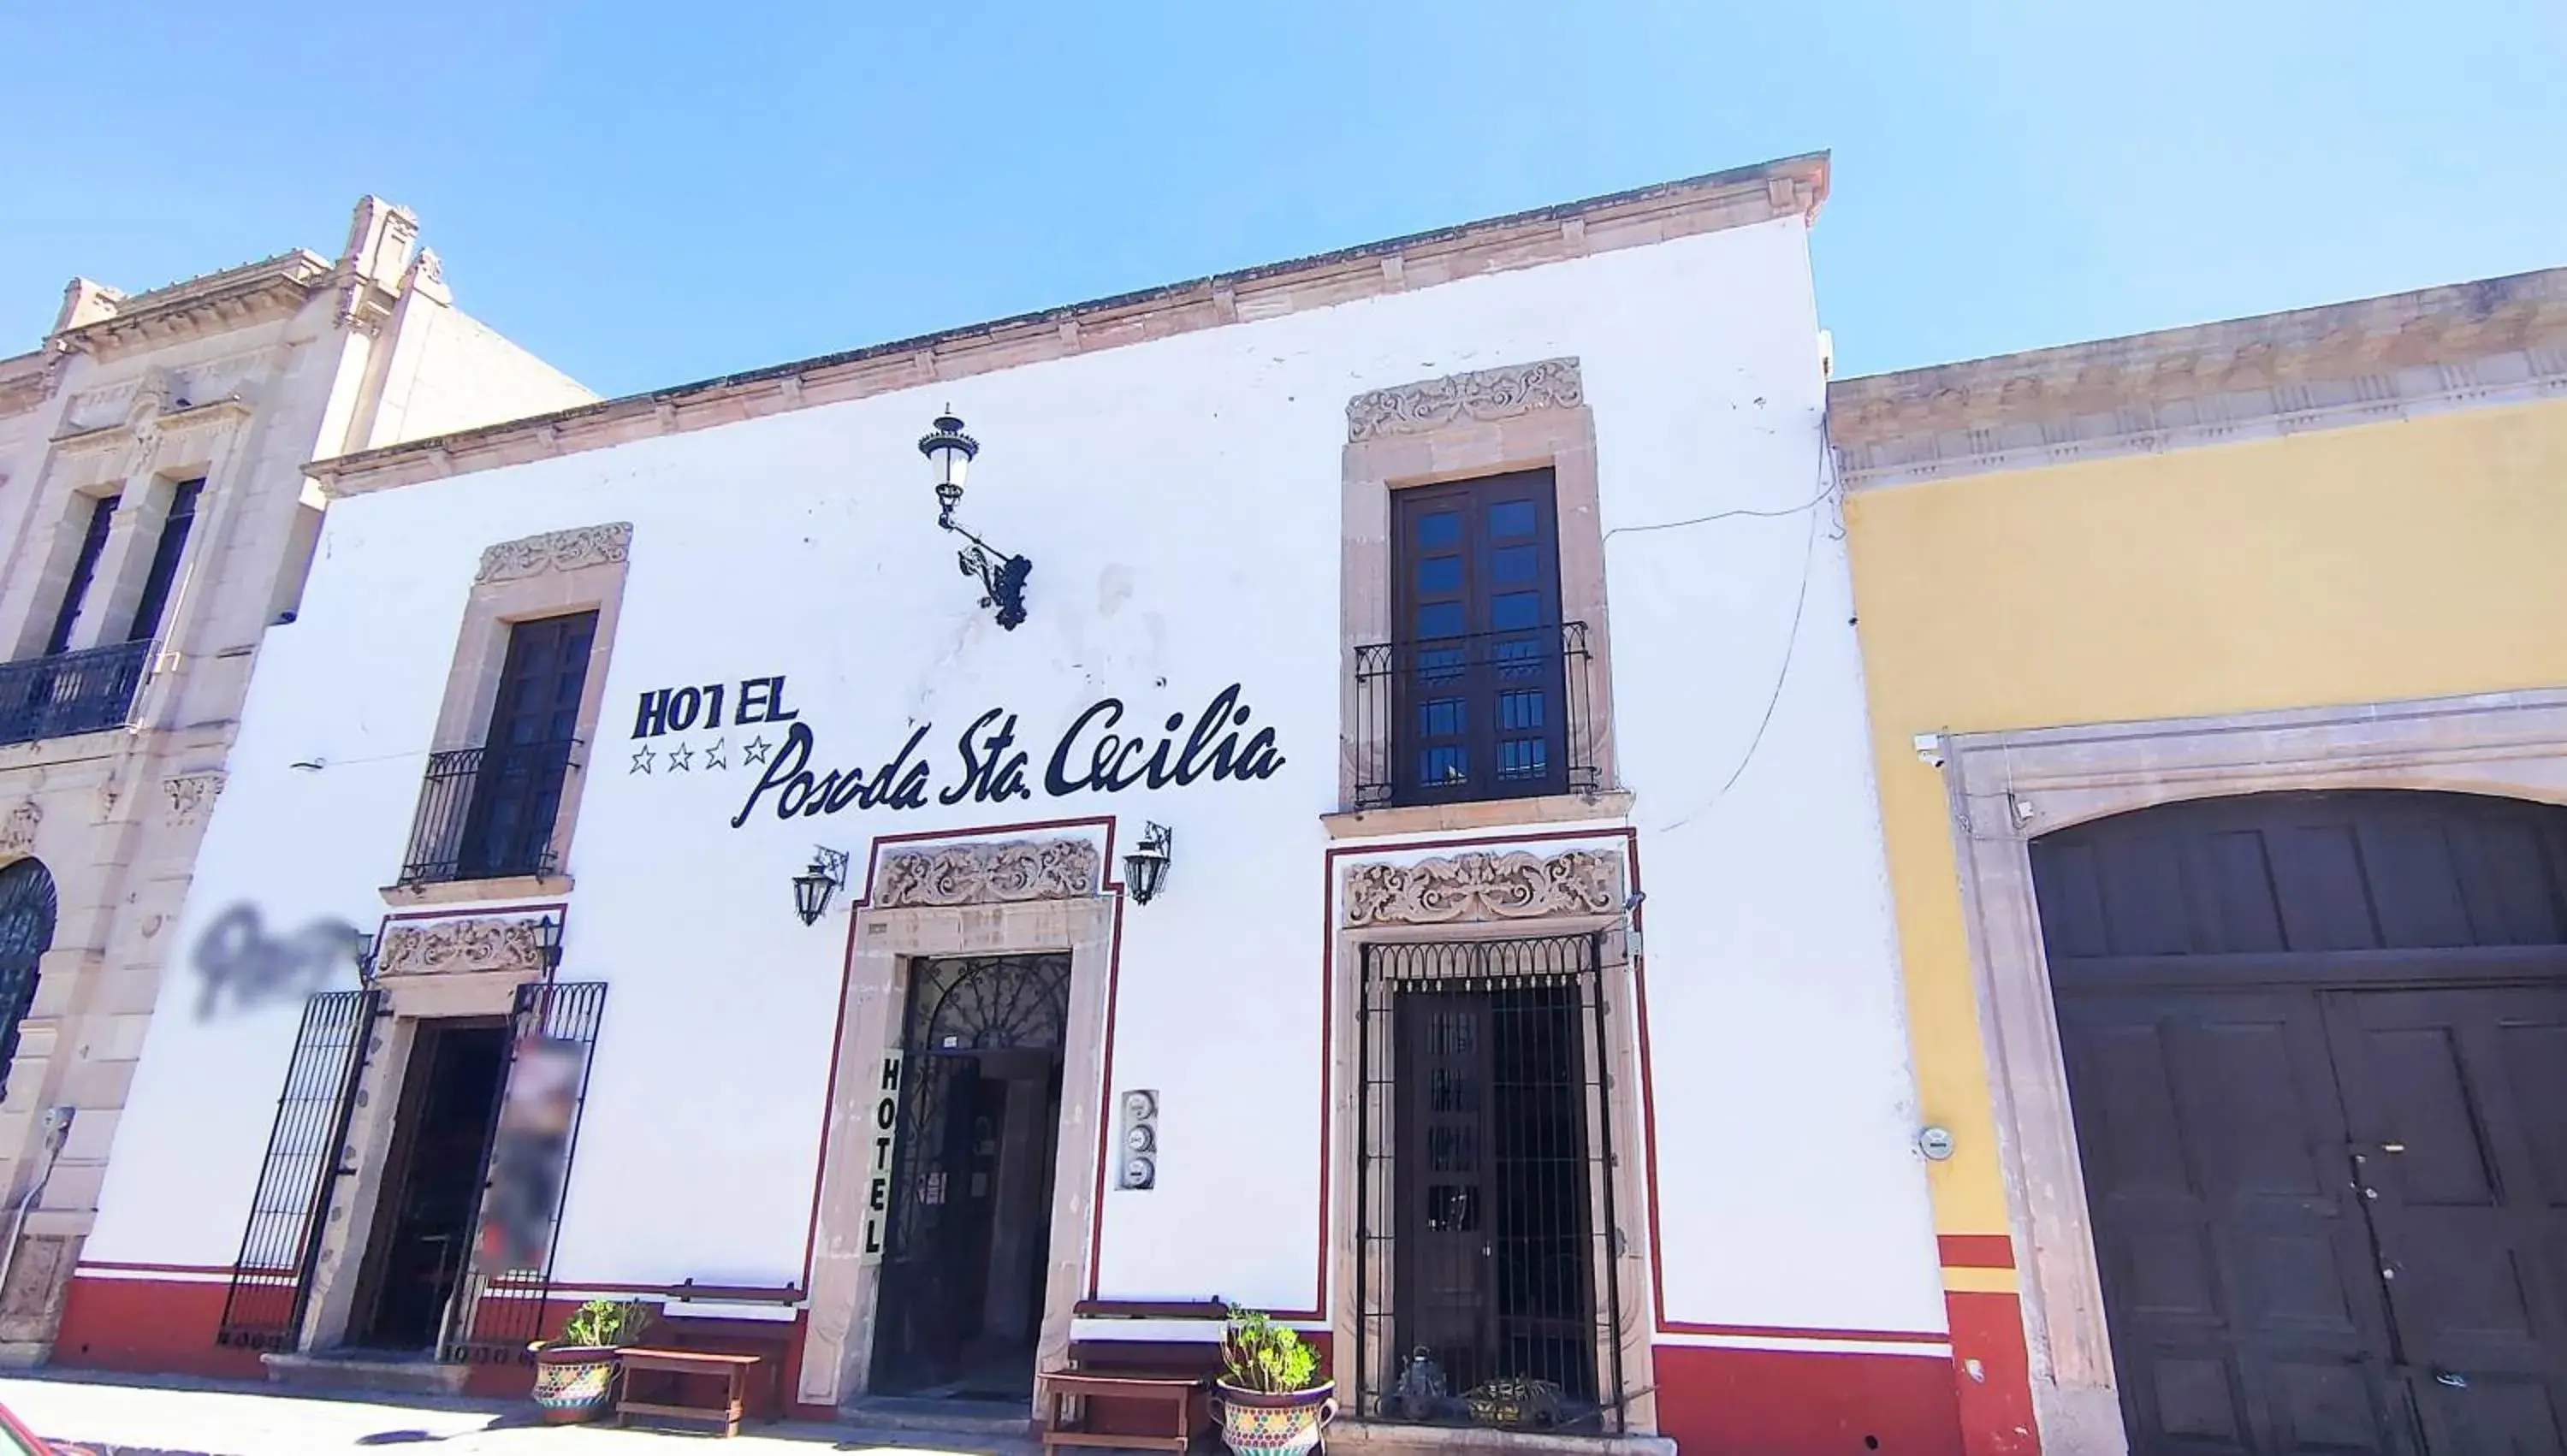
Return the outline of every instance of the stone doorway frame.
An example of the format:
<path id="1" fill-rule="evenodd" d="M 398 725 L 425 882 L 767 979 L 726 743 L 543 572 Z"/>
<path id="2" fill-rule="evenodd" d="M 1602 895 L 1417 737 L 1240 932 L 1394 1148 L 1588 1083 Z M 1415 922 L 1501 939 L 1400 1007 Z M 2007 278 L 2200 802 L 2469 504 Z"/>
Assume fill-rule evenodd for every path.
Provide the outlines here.
<path id="1" fill-rule="evenodd" d="M 913 964 L 944 957 L 1066 954 L 1070 961 L 1069 1006 L 1062 1046 L 1062 1092 L 1036 1370 L 1065 1364 L 1074 1306 L 1082 1296 L 1097 1224 L 1115 941 L 1120 896 L 1100 872 L 1111 851 L 1110 829 L 1077 828 L 1058 836 L 901 844 L 879 842 L 866 899 L 855 905 L 811 1252 L 807 1331 L 794 1400 L 806 1406 L 842 1406 L 870 1390 L 880 1267 L 863 1256 L 873 1129 L 869 1119 L 881 1089 L 863 1073 L 900 1045 Z"/>
<path id="2" fill-rule="evenodd" d="M 2127 1446 L 2047 960 L 2043 950 L 2029 854 L 2031 839 L 2072 825 L 2178 800 L 2280 791 L 2374 788 L 2458 791 L 2567 805 L 2567 688 L 2172 720 L 1943 735 L 1940 741 L 1972 971 L 2015 1251 L 2034 1402 L 2045 1450 L 2121 1454 Z"/>
<path id="3" fill-rule="evenodd" d="M 1633 835 L 1619 826 L 1483 838 L 1341 844 L 1328 851 L 1330 951 L 1329 994 L 1328 1217 L 1322 1300 L 1340 1391 L 1351 1391 L 1354 1374 L 1342 1364 L 1358 1346 L 1358 1272 L 1366 1253 L 1357 1237 L 1358 1106 L 1364 1074 L 1357 1055 L 1357 1019 L 1362 1015 L 1365 947 L 1378 944 L 1460 944 L 1595 934 L 1604 941 L 1598 970 L 1607 1043 L 1602 1114 L 1612 1125 L 1611 1199 L 1617 1223 L 1614 1280 L 1623 1304 L 1618 1311 L 1625 1437 L 1656 1436 L 1655 1281 L 1649 1149 L 1654 1137 L 1642 1091 L 1641 1010 L 1629 903 Z M 1347 1440 L 1400 1439 L 1426 1427 L 1371 1423 L 1350 1408 L 1338 1431 Z M 1386 1388 L 1398 1355 L 1386 1345 L 1372 1353 L 1371 1387 Z M 1598 1301 L 1609 1285 L 1600 1260 L 1592 1272 Z M 1390 1271 L 1375 1267 L 1367 1279 L 1384 1284 Z"/>

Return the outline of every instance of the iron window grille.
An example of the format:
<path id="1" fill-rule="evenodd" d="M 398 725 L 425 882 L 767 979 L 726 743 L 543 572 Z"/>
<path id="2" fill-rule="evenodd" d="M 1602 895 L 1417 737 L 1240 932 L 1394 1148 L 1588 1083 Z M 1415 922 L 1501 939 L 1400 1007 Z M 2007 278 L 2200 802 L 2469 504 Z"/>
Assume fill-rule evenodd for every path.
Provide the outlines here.
<path id="1" fill-rule="evenodd" d="M 557 867 L 554 833 L 564 785 L 576 761 L 577 739 L 510 746 L 486 746 L 433 753 L 429 757 L 400 883 L 411 885 L 549 874 Z"/>
<path id="2" fill-rule="evenodd" d="M 140 689 L 147 674 L 156 643 L 141 640 L 0 665 L 0 743 L 26 742 L 124 727 L 130 722 Z"/>
<path id="3" fill-rule="evenodd" d="M 1586 624 L 1572 621 L 1534 628 L 1368 645 L 1355 650 L 1354 683 L 1359 756 L 1354 808 L 1370 808 L 1598 791 L 1601 781 L 1591 709 L 1590 656 Z"/>
<path id="4" fill-rule="evenodd" d="M 1620 1433 L 1626 1400 L 1611 1118 L 1600 933 L 1519 940 L 1365 946 L 1357 1032 L 1356 1318 L 1351 1377 L 1356 1412 L 1367 1419 Z"/>

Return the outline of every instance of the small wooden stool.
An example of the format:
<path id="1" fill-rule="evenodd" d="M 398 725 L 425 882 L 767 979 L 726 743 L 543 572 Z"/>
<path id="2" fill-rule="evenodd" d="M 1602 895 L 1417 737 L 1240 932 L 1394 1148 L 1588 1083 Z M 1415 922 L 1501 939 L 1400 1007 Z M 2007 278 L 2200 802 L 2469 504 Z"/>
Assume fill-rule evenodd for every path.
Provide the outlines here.
<path id="1" fill-rule="evenodd" d="M 617 1405 L 617 1424 L 626 1425 L 632 1415 L 720 1422 L 724 1438 L 736 1435 L 743 1415 L 745 1378 L 763 1359 L 759 1355 L 628 1346 L 621 1351 L 621 1365 L 626 1377 Z M 659 1372 L 684 1376 L 718 1377 L 724 1382 L 723 1403 L 719 1409 L 636 1401 L 632 1395 L 634 1372 Z"/>

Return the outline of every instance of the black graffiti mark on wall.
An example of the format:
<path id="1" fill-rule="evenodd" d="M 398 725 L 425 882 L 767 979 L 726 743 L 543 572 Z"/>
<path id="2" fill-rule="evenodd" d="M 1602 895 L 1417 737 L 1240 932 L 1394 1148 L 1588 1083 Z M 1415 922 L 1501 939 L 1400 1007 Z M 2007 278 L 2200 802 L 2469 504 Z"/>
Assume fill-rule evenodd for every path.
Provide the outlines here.
<path id="1" fill-rule="evenodd" d="M 226 1010 L 246 1012 L 271 1003 L 297 1001 L 328 986 L 342 967 L 354 967 L 358 933 L 355 927 L 333 918 L 315 919 L 287 936 L 270 937 L 257 907 L 244 901 L 228 908 L 197 938 L 191 962 L 201 984 L 194 1016 L 203 1021 Z"/>
<path id="2" fill-rule="evenodd" d="M 817 737 L 807 723 L 792 723 L 731 825 L 741 828 L 771 792 L 774 812 L 779 819 L 869 808 L 914 809 L 930 803 L 1001 802 L 1034 796 L 1025 780 L 1031 754 L 1015 746 L 1017 716 L 996 708 L 977 718 L 956 742 L 964 775 L 942 791 L 934 790 L 934 770 L 920 750 L 934 725 L 920 724 L 895 753 L 873 768 L 811 769 Z M 1236 683 L 1222 690 L 1190 724 L 1185 713 L 1168 715 L 1159 733 L 1119 733 L 1127 706 L 1119 698 L 1102 699 L 1078 715 L 1051 750 L 1042 777 L 1043 792 L 1056 797 L 1087 791 L 1114 793 L 1145 784 L 1152 788 L 1190 785 L 1202 779 L 1245 781 L 1268 779 L 1285 764 L 1272 728 L 1248 728 L 1254 713 L 1241 699 L 1242 687 Z"/>

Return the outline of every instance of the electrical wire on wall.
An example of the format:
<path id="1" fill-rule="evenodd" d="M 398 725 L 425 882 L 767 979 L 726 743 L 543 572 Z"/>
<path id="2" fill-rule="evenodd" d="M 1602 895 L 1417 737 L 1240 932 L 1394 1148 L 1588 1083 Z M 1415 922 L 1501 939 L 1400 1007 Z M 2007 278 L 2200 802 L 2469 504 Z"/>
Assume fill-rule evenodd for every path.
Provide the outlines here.
<path id="1" fill-rule="evenodd" d="M 1734 518 L 1781 519 L 1807 514 L 1808 524 L 1793 616 L 1787 633 L 1782 661 L 1750 741 L 1730 772 L 1708 799 L 1665 824 L 1668 833 L 1681 828 L 1712 809 L 1748 771 L 1773 721 L 1791 673 L 1805 616 L 1820 532 L 1820 507 L 1828 507 L 1827 540 L 1836 541 L 1846 538 L 1841 483 L 1828 429 L 1828 411 L 1823 404 L 1821 419 L 1821 489 L 1799 505 L 1776 509 L 1734 508 L 1683 519 L 1609 529 L 1603 537 L 1608 544 L 1615 535 L 1658 531 L 1703 525 Z"/>

